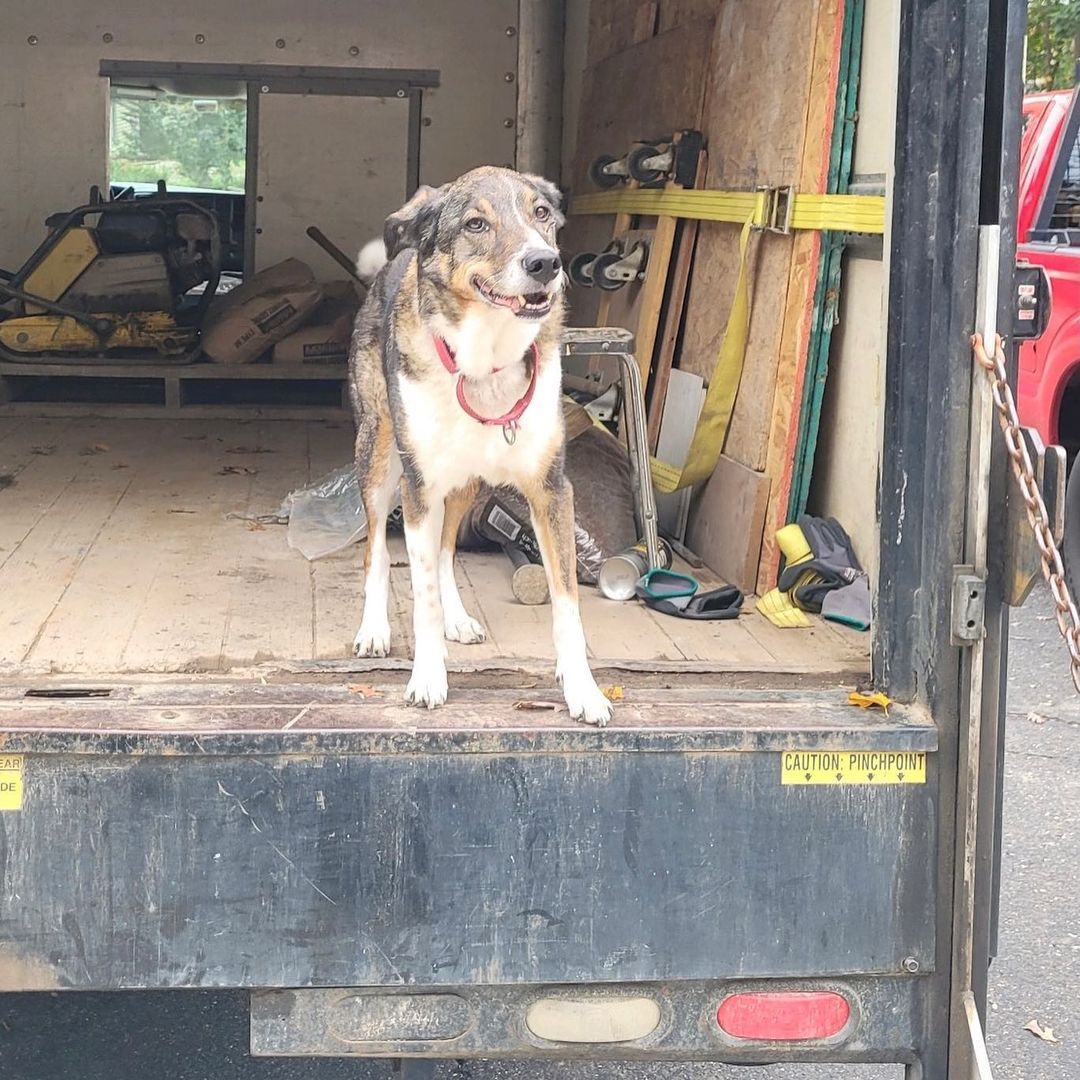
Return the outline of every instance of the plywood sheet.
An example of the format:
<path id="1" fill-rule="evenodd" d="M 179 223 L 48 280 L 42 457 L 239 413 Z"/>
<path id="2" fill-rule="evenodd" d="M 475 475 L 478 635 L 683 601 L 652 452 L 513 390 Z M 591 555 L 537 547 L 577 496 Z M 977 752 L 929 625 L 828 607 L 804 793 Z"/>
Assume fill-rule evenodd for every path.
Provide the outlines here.
<path id="1" fill-rule="evenodd" d="M 701 557 L 712 570 L 747 593 L 755 592 L 760 543 L 770 492 L 769 479 L 764 474 L 756 472 L 722 455 L 713 475 L 702 491 L 692 512 L 687 539 L 690 548 Z"/>
<path id="2" fill-rule="evenodd" d="M 699 20 L 640 42 L 590 66 L 585 72 L 576 147 L 570 171 L 571 187 L 576 194 L 595 190 L 587 178 L 590 164 L 602 154 L 618 155 L 626 152 L 635 140 L 665 136 L 682 129 L 700 128 L 713 20 Z M 561 245 L 566 259 L 581 251 L 602 251 L 612 239 L 613 216 L 572 216 L 563 231 Z M 569 296 L 571 324 L 594 326 L 599 303 L 598 290 L 572 289 Z"/>
<path id="3" fill-rule="evenodd" d="M 589 10 L 588 63 L 593 64 L 650 38 L 655 32 L 660 4 L 655 0 L 590 0 Z"/>

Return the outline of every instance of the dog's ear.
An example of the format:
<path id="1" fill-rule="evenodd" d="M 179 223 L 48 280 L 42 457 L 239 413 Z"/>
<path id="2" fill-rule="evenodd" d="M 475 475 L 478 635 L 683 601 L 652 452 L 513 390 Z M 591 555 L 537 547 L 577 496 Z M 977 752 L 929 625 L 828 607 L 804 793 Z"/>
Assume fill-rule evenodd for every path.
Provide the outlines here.
<path id="1" fill-rule="evenodd" d="M 442 200 L 443 188 L 434 188 L 422 184 L 405 205 L 387 218 L 384 227 L 384 241 L 388 259 L 392 260 L 401 251 L 407 248 L 418 249 L 433 242 Z"/>
<path id="2" fill-rule="evenodd" d="M 524 180 L 546 201 L 550 204 L 555 211 L 558 219 L 560 227 L 565 221 L 563 214 L 565 208 L 563 194 L 557 185 L 541 176 L 533 174 L 521 174 Z"/>

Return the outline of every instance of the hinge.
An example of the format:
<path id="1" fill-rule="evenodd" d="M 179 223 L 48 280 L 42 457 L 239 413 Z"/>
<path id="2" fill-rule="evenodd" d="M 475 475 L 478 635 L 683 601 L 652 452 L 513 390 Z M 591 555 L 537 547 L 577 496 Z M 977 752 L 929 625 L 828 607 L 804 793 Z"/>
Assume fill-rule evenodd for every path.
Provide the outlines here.
<path id="1" fill-rule="evenodd" d="M 952 599 L 951 630 L 952 644 L 960 646 L 969 645 L 982 639 L 985 627 L 985 578 L 975 573 L 972 566 L 959 566 L 954 568 Z"/>

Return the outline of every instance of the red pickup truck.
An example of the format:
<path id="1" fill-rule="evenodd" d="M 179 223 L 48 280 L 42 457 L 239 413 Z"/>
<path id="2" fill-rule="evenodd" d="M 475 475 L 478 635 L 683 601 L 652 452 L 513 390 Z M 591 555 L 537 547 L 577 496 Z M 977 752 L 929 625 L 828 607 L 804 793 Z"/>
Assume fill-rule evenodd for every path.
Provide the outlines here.
<path id="1" fill-rule="evenodd" d="M 1046 268 L 1053 294 L 1048 323 L 1041 338 L 1021 344 L 1018 389 L 1018 409 L 1022 423 L 1037 429 L 1045 442 L 1064 445 L 1071 459 L 1080 449 L 1080 141 L 1080 97 L 1072 90 L 1031 94 L 1024 100 L 1017 259 Z"/>

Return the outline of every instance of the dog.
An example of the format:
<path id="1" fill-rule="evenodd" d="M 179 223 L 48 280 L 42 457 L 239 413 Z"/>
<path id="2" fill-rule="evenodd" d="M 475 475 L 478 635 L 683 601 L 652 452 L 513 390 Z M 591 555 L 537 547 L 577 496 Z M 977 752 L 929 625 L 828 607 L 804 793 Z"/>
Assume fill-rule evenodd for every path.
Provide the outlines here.
<path id="1" fill-rule="evenodd" d="M 482 166 L 439 188 L 423 187 L 384 224 L 384 259 L 357 318 L 350 348 L 350 390 L 356 422 L 356 467 L 368 524 L 363 613 L 354 648 L 358 657 L 386 656 L 390 648 L 387 518 L 399 483 L 413 593 L 415 653 L 405 699 L 433 710 L 448 698 L 445 639 L 471 644 L 485 640 L 484 627 L 464 609 L 454 577 L 457 530 L 481 483 L 513 486 L 527 498 L 550 589 L 557 673 L 571 717 L 603 727 L 612 713 L 589 668 L 577 592 L 573 494 L 563 468 L 565 441 L 561 395 L 561 349 L 565 281 L 556 238 L 563 221 L 558 188 L 545 179 L 504 168 Z M 360 272 L 374 273 L 377 252 L 368 244 L 358 259 Z"/>

